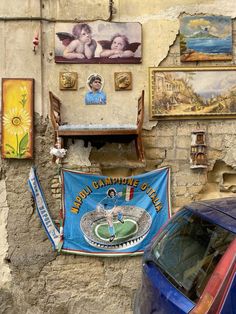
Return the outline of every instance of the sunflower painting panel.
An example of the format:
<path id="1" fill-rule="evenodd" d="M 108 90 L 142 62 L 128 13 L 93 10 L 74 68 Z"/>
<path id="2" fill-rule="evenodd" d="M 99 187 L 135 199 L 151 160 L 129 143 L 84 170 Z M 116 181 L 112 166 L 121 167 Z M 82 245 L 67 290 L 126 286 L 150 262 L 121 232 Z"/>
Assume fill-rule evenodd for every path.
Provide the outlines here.
<path id="1" fill-rule="evenodd" d="M 33 157 L 33 95 L 34 79 L 3 79 L 2 82 L 2 158 L 9 158 L 24 159 Z"/>

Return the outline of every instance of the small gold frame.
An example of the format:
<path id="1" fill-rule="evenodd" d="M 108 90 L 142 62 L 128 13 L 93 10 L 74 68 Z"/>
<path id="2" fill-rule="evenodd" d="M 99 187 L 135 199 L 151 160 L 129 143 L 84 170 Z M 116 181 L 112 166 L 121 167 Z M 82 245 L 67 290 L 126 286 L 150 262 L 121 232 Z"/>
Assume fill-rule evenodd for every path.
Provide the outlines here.
<path id="1" fill-rule="evenodd" d="M 78 76 L 77 72 L 60 72 L 59 75 L 59 84 L 60 90 L 77 90 L 78 86 Z"/>
<path id="2" fill-rule="evenodd" d="M 130 72 L 115 72 L 114 75 L 115 90 L 118 91 L 128 90 L 132 90 L 132 73 Z"/>

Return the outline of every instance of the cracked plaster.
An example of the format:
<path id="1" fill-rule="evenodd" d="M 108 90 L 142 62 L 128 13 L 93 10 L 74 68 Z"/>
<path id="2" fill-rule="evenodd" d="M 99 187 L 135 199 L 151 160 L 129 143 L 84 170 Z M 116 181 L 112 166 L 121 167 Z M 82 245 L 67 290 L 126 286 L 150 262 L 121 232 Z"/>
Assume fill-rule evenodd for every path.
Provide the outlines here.
<path id="1" fill-rule="evenodd" d="M 236 143 L 236 138 L 234 137 L 226 136 L 224 141 L 223 144 L 225 148 L 225 154 L 223 158 L 222 159 L 225 163 L 235 169 L 236 169 L 236 149 L 235 151 Z"/>
<path id="2" fill-rule="evenodd" d="M 231 16 L 232 18 L 236 17 L 236 9 L 234 0 L 222 1 L 224 0 L 214 0 L 210 1 L 200 0 L 196 1 L 192 0 L 185 0 L 181 1 L 177 0 L 173 1 L 168 1 L 164 2 L 160 0 L 152 3 L 151 2 L 147 8 L 145 1 L 138 6 L 133 6 L 136 0 L 131 0 L 127 6 L 125 6 L 125 10 L 126 14 L 122 14 L 121 21 L 138 21 L 142 23 L 146 23 L 152 20 L 168 20 L 177 19 L 181 13 L 185 12 L 192 15 L 201 14 L 220 15 Z M 145 14 L 139 15 L 137 14 L 140 12 L 145 12 Z M 136 7 L 139 12 L 135 10 Z"/>
<path id="3" fill-rule="evenodd" d="M 7 253 L 8 249 L 7 236 L 7 232 L 6 227 L 9 208 L 8 207 L 6 199 L 6 187 L 5 182 L 4 180 L 0 180 L 0 240 L 1 238 L 0 245 L 0 288 L 4 287 L 5 285 L 11 281 L 11 278 L 10 269 L 5 260 Z"/>
<path id="4" fill-rule="evenodd" d="M 89 265 L 91 278 L 84 280 L 89 258 L 62 256 L 55 258 L 51 251 L 45 234 L 36 215 L 27 215 L 27 211 L 30 207 L 29 196 L 25 197 L 25 188 L 13 176 L 22 180 L 22 174 L 13 171 L 13 166 L 9 162 L 8 177 L 8 191 L 10 195 L 10 215 L 8 216 L 8 207 L 6 201 L 6 190 L 4 181 L 0 181 L 0 235 L 1 239 L 0 248 L 0 288 L 12 280 L 9 268 L 5 261 L 8 249 L 13 250 L 11 257 L 12 261 L 12 269 L 16 280 L 21 282 L 15 282 L 17 292 L 14 296 L 17 304 L 19 313 L 45 313 L 40 310 L 46 308 L 52 312 L 66 312 L 70 313 L 81 310 L 81 304 L 86 307 L 87 312 L 95 311 L 99 308 L 110 310 L 109 313 L 120 313 L 119 302 L 125 300 L 126 304 L 121 304 L 125 313 L 131 313 L 131 295 L 138 285 L 140 259 L 124 260 L 105 260 L 101 266 L 101 276 L 93 282 L 96 266 L 96 258 Z M 134 73 L 134 89 L 132 93 L 132 103 L 127 104 L 123 100 L 119 103 L 109 103 L 106 108 L 116 107 L 112 112 L 117 116 L 124 116 L 128 106 L 131 106 L 134 114 L 137 97 L 141 89 L 145 88 L 145 109 L 148 113 L 148 80 L 147 67 L 152 66 L 158 66 L 167 57 L 171 47 L 175 43 L 178 33 L 179 25 L 178 18 L 181 13 L 185 12 L 189 14 L 219 14 L 228 15 L 234 18 L 236 14 L 235 0 L 226 1 L 194 1 L 190 0 L 178 1 L 147 1 L 132 0 L 128 2 L 123 0 L 114 0 L 117 13 L 114 17 L 114 21 L 142 22 L 143 26 L 143 63 L 139 65 L 129 65 L 122 67 Z M 1 37 L 2 47 L 0 67 L 5 77 L 18 76 L 22 71 L 22 60 L 26 60 L 30 67 L 24 67 L 24 76 L 31 76 L 34 72 L 36 81 L 36 111 L 41 112 L 40 105 L 45 106 L 45 110 L 41 110 L 46 114 L 48 97 L 47 90 L 48 86 L 58 92 L 58 78 L 59 66 L 53 63 L 53 49 L 53 25 L 47 25 L 44 29 L 45 56 L 50 55 L 50 60 L 45 57 L 43 77 L 40 72 L 41 60 L 39 55 L 33 55 L 30 47 L 26 54 L 25 41 L 18 40 L 17 58 L 13 57 L 17 54 L 8 43 L 6 52 L 3 36 Z M 71 103 L 71 112 L 78 119 L 84 120 L 83 109 L 78 100 L 79 95 L 83 93 L 85 88 L 84 83 L 87 75 L 91 70 L 103 71 L 107 82 L 112 82 L 111 66 L 94 65 L 90 67 L 86 65 L 79 74 L 80 84 L 78 94 L 61 93 L 64 97 L 66 105 Z M 207 183 L 200 195 L 202 199 L 227 196 L 234 194 L 219 191 L 219 186 L 223 173 L 231 174 L 231 170 L 225 169 L 221 171 L 217 169 L 212 170 L 216 178 Z M 42 142 L 35 159 L 43 178 L 43 183 L 47 188 L 52 169 L 45 148 Z M 226 164 L 235 168 L 236 164 L 235 141 L 231 135 L 225 140 L 225 146 L 221 148 L 225 153 L 223 159 Z M 89 164 L 90 148 L 84 150 L 79 142 L 75 147 L 79 150 L 79 154 L 72 149 L 70 162 L 75 162 L 84 165 Z M 121 294 L 124 287 L 114 280 L 114 273 L 119 269 L 122 277 L 122 266 L 128 276 L 132 276 L 134 281 L 130 281 L 126 298 Z M 57 289 L 65 279 L 70 289 L 63 301 Z M 145 121 L 144 128 L 151 130 L 157 121 L 148 121 L 148 114 L 145 114 Z M 78 261 L 86 263 L 84 273 L 79 277 L 77 273 L 80 265 Z M 10 23 L 0 27 L 1 32 L 11 33 Z M 178 187 L 185 191 L 187 169 L 183 172 L 183 184 Z M 77 65 L 60 65 L 60 70 L 76 68 L 79 72 Z M 45 99 L 41 100 L 41 79 L 44 79 Z M 45 189 L 50 209 L 54 203 L 49 196 L 49 189 Z M 28 32 L 29 27 L 23 26 L 28 40 L 31 45 L 31 36 Z M 107 92 L 114 94 L 112 84 L 106 84 Z M 12 60 L 12 64 L 7 66 L 4 61 L 6 55 Z M 40 278 L 37 274 L 42 267 L 41 276 L 45 276 L 45 281 L 40 282 Z M 191 174 L 192 184 L 196 181 L 198 174 Z M 79 1 L 71 0 L 75 4 L 70 8 L 79 7 Z M 121 65 L 114 65 L 113 72 L 118 71 Z M 14 225 L 15 220 L 20 218 L 21 225 Z M 179 168 L 178 159 L 171 163 Z M 71 11 L 64 13 L 69 17 L 75 13 Z M 23 207 L 16 206 L 19 197 Z M 10 0 L 6 6 L 12 6 L 14 0 Z M 73 309 L 65 308 L 68 301 Z M 181 127 L 186 133 L 191 128 Z M 12 32 L 11 37 L 14 44 L 16 40 Z M 28 243 L 29 236 L 36 241 Z M 8 217 L 8 233 L 5 231 Z M 7 8 L 3 1 L 0 7 Z M 159 142 L 158 133 L 154 142 Z M 6 242 L 10 237 L 10 248 Z M 23 23 L 16 23 L 20 29 Z M 54 0 L 43 2 L 52 4 Z M 61 268 L 66 269 L 64 273 L 60 272 Z M 200 182 L 196 189 L 204 184 Z M 55 259 L 51 264 L 47 260 Z M 65 1 L 60 1 L 62 8 Z M 110 301 L 109 295 L 115 297 Z M 49 266 L 43 269 L 42 264 Z M 48 10 L 49 16 L 54 14 Z M 25 226 L 26 217 L 29 220 Z M 186 161 L 182 161 L 186 168 Z M 87 292 L 87 285 L 91 285 Z M 107 285 L 109 290 L 103 289 Z M 117 298 L 117 291 L 121 296 Z M 100 113 L 99 118 L 104 118 Z M 128 284 L 126 279 L 123 284 Z M 117 266 L 113 271 L 113 265 Z M 28 172 L 25 165 L 25 172 Z M 98 294 L 98 285 L 100 290 Z"/>
<path id="5" fill-rule="evenodd" d="M 84 141 L 82 140 L 75 140 L 75 142 L 69 146 L 66 156 L 66 158 L 62 161 L 73 165 L 74 164 L 80 166 L 91 166 L 91 163 L 89 159 L 90 153 L 92 148 L 90 142 L 88 143 L 88 147 L 85 147 L 84 145 Z"/>

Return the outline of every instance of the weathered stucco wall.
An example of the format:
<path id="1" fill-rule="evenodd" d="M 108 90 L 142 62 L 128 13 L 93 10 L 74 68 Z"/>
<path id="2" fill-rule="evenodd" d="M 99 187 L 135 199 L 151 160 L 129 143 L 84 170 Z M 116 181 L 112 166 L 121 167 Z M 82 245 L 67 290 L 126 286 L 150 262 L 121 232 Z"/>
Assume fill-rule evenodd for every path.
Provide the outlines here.
<path id="1" fill-rule="evenodd" d="M 140 282 L 141 258 L 96 258 L 80 256 L 58 255 L 52 251 L 51 245 L 42 227 L 29 191 L 27 187 L 27 180 L 30 167 L 36 165 L 38 173 L 52 217 L 57 220 L 60 204 L 57 176 L 57 166 L 51 163 L 50 148 L 53 144 L 52 128 L 47 117 L 49 105 L 48 91 L 52 90 L 60 97 L 65 105 L 64 112 L 65 119 L 78 122 L 87 121 L 96 122 L 98 117 L 108 122 L 115 119 L 120 122 L 135 121 L 136 103 L 141 90 L 145 89 L 145 129 L 143 133 L 146 163 L 136 161 L 134 144 L 107 144 L 99 149 L 92 147 L 84 148 L 80 141 L 71 146 L 66 160 L 68 166 L 88 172 L 119 176 L 134 175 L 166 165 L 171 166 L 172 172 L 171 190 L 173 210 L 185 203 L 196 199 L 235 195 L 236 189 L 236 181 L 235 120 L 217 120 L 149 121 L 148 98 L 149 84 L 148 67 L 159 66 L 183 66 L 179 60 L 179 22 L 178 18 L 181 13 L 226 15 L 235 18 L 236 10 L 234 0 L 189 1 L 123 0 L 115 0 L 113 21 L 141 22 L 143 30 L 143 63 L 138 65 L 98 65 L 54 64 L 54 22 L 23 20 L 16 17 L 39 17 L 69 20 L 77 19 L 82 20 L 107 19 L 109 15 L 108 8 L 109 1 L 101 0 L 90 1 L 66 0 L 20 0 L 16 7 L 16 1 L 10 0 L 0 2 L 0 69 L 1 77 L 23 77 L 35 79 L 35 103 L 34 160 L 0 160 L 0 234 L 1 238 L 0 251 L 0 313 L 34 313 L 38 314 L 49 313 L 131 313 L 135 292 Z M 106 90 L 110 100 L 107 105 L 92 112 L 82 104 L 83 95 L 86 90 L 85 82 L 88 75 L 93 72 L 101 73 L 105 77 Z M 198 127 L 206 131 L 208 151 L 208 168 L 203 170 L 191 170 L 189 162 L 190 144 L 190 133 Z M 122 70 L 131 71 L 133 75 L 133 90 L 122 93 L 114 93 L 113 73 Z M 59 92 L 58 76 L 60 71 L 78 71 L 79 79 L 78 91 Z M 35 30 L 41 27 L 40 45 L 34 55 L 32 42 Z M 223 65 L 234 66 L 236 58 L 234 46 L 234 58 L 232 62 L 218 63 L 205 63 L 204 65 Z M 202 66 L 202 63 L 193 63 L 188 66 Z M 233 19 L 234 37 L 236 27 Z"/>

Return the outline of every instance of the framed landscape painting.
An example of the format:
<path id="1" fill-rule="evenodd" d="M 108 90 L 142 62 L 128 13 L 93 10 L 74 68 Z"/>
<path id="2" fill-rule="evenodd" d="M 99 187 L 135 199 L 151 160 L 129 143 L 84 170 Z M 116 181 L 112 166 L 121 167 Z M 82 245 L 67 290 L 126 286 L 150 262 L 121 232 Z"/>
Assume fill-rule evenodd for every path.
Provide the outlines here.
<path id="1" fill-rule="evenodd" d="M 2 152 L 2 158 L 11 158 L 18 159 L 33 158 L 33 96 L 34 79 L 8 78 L 4 78 L 2 81 Z"/>
<path id="2" fill-rule="evenodd" d="M 203 119 L 218 118 L 236 118 L 236 67 L 226 67 L 172 68 L 160 68 L 149 68 L 150 86 L 150 115 L 152 119 L 186 119 L 199 118 Z"/>
<path id="3" fill-rule="evenodd" d="M 180 49 L 181 61 L 185 62 L 192 61 L 208 61 L 213 60 L 224 61 L 228 61 L 232 60 L 233 56 L 232 51 L 232 24 L 231 17 L 221 16 L 208 16 L 199 15 L 195 16 L 184 16 L 180 18 Z"/>

